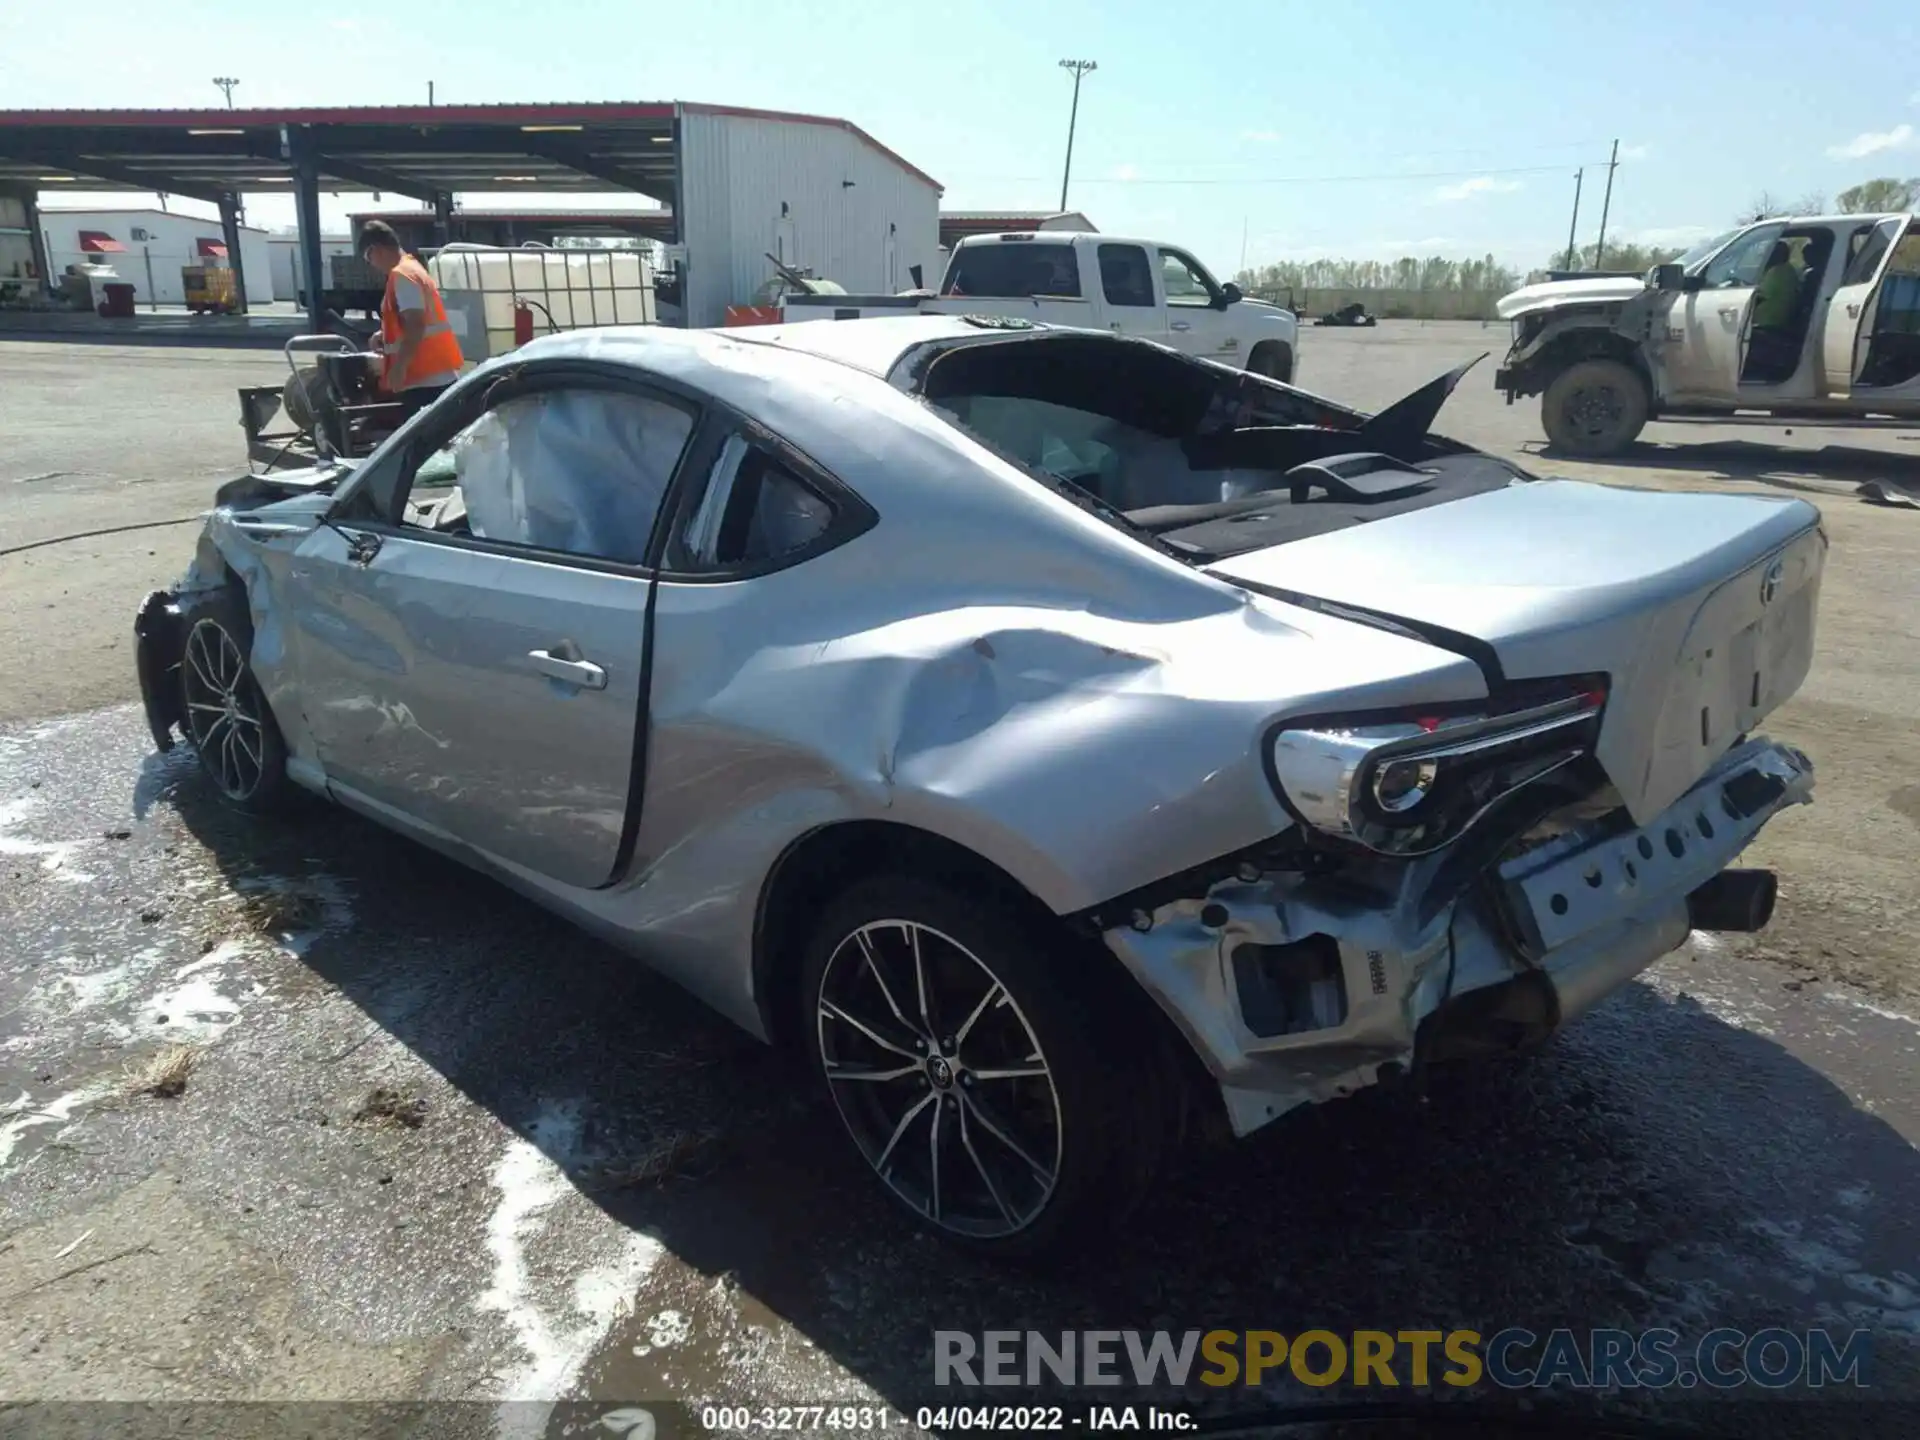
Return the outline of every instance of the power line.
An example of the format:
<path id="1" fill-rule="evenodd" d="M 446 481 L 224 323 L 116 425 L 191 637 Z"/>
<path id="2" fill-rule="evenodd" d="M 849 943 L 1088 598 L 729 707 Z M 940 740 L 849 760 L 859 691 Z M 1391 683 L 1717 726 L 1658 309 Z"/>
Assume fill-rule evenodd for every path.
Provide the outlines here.
<path id="1" fill-rule="evenodd" d="M 1562 173 L 1566 167 L 1562 164 L 1411 172 L 1307 176 L 1241 177 L 1122 178 L 1083 178 L 1081 183 L 1132 186 L 1191 186 L 1350 183 L 1426 180 L 1530 174 Z M 1047 178 L 1035 176 L 967 176 L 970 182 L 1031 183 Z"/>

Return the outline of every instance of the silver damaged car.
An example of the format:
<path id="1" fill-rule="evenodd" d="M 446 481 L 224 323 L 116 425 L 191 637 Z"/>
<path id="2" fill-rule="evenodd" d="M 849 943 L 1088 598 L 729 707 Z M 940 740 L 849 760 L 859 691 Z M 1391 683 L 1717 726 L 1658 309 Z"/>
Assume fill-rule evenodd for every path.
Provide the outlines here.
<path id="1" fill-rule="evenodd" d="M 474 370 L 364 461 L 226 485 L 184 580 L 145 602 L 135 628 L 145 710 L 162 750 L 184 738 L 225 800 L 256 812 L 309 790 L 466 861 L 647 961 L 755 1035 L 804 1050 L 859 1162 L 923 1225 L 983 1251 L 1031 1255 L 1112 1216 L 1143 1191 L 1193 1127 L 1248 1134 L 1285 1112 L 1450 1059 L 1530 1048 L 1700 930 L 1757 930 L 1772 914 L 1774 877 L 1728 866 L 1776 812 L 1811 797 L 1809 759 L 1754 730 L 1806 677 L 1827 539 L 1803 500 L 1656 492 L 1541 478 L 1430 431 L 1461 370 L 1373 416 L 1139 340 L 977 317 L 916 317 L 732 331 L 597 330 L 544 338 Z"/>

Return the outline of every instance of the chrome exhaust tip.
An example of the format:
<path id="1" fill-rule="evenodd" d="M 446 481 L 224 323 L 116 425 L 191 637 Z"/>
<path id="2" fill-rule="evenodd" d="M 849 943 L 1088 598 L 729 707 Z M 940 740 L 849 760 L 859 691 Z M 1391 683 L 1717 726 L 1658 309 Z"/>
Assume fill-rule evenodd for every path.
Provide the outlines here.
<path id="1" fill-rule="evenodd" d="M 1730 869 L 1720 873 L 1687 896 L 1688 923 L 1693 930 L 1742 933 L 1753 933 L 1762 929 L 1771 921 L 1777 897 L 1777 877 L 1773 871 L 1759 869 Z"/>

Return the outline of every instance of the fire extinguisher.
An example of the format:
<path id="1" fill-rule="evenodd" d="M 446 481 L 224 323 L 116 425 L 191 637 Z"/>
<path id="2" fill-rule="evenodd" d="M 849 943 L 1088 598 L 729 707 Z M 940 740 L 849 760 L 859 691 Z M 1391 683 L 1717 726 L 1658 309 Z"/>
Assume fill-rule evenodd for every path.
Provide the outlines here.
<path id="1" fill-rule="evenodd" d="M 515 300 L 513 308 L 513 339 L 515 347 L 523 346 L 531 341 L 534 335 L 534 322 L 532 308 L 525 300 Z"/>

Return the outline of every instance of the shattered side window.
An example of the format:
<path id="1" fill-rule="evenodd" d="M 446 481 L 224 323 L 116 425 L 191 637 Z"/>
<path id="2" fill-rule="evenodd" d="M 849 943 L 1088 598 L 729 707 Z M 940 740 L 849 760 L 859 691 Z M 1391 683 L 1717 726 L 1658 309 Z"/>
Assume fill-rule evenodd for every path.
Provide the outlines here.
<path id="1" fill-rule="evenodd" d="M 468 524 L 473 536 L 575 555 L 643 564 L 654 522 L 693 425 L 693 416 L 676 405 L 633 393 L 583 388 L 541 391 L 517 397 L 482 416 L 452 446 Z"/>

